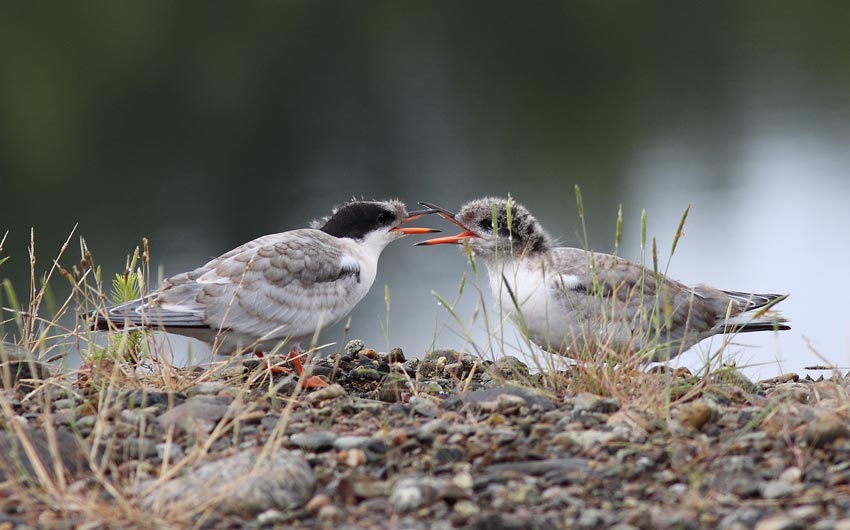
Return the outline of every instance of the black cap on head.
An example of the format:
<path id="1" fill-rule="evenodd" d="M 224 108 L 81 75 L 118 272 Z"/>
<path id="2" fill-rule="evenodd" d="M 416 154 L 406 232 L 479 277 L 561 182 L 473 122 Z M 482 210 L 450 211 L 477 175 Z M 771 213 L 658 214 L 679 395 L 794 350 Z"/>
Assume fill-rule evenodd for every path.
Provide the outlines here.
<path id="1" fill-rule="evenodd" d="M 396 212 L 383 203 L 360 201 L 343 204 L 328 218 L 324 222 L 318 229 L 332 236 L 342 238 L 362 239 L 369 233 L 380 228 L 392 225 L 397 219 Z"/>

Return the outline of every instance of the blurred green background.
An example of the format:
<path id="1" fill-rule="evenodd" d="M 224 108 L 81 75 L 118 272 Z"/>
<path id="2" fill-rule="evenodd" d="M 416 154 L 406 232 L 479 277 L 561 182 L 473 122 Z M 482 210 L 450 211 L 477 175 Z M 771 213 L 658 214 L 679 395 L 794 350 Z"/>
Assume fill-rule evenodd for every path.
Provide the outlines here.
<path id="1" fill-rule="evenodd" d="M 757 348 L 732 347 L 759 376 L 821 363 L 807 341 L 827 360 L 844 366 L 850 362 L 850 318 L 846 311 L 850 180 L 850 2 L 537 2 L 527 5 L 497 2 L 103 2 L 5 4 L 0 12 L 0 232 L 10 230 L 0 274 L 26 291 L 29 229 L 34 226 L 42 271 L 76 222 L 99 262 L 115 273 L 142 236 L 150 238 L 155 263 L 171 276 L 260 235 L 300 227 L 350 196 L 432 201 L 453 208 L 472 197 L 511 194 L 529 207 L 564 244 L 580 246 L 573 185 L 583 188 L 592 247 L 611 252 L 617 207 L 623 203 L 626 228 L 621 255 L 638 258 L 640 211 L 647 209 L 651 230 L 666 251 L 684 207 L 694 208 L 669 272 L 676 278 L 730 289 L 793 293 L 783 305 L 795 329 L 782 335 L 741 336 L 738 342 Z M 453 249 L 410 249 L 413 238 L 387 249 L 373 292 L 353 314 L 352 335 L 382 348 L 388 341 L 415 354 L 433 344 L 469 348 L 431 296 L 432 289 L 451 299 L 466 265 Z M 471 318 L 476 296 L 467 292 L 457 311 Z M 388 329 L 383 285 L 390 287 L 392 302 Z M 700 352 L 691 352 L 681 362 L 699 365 Z M 78 260 L 73 246 L 67 263 Z"/>

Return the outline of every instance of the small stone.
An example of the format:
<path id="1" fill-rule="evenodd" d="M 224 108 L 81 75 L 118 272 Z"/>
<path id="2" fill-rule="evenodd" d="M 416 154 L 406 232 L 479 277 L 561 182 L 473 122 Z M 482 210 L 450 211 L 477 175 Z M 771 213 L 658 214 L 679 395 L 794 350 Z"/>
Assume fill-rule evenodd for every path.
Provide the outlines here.
<path id="1" fill-rule="evenodd" d="M 285 514 L 279 510 L 275 509 L 269 509 L 259 514 L 256 519 L 257 523 L 261 526 L 268 526 L 286 522 L 287 518 Z"/>
<path id="2" fill-rule="evenodd" d="M 828 445 L 837 439 L 850 438 L 850 431 L 840 416 L 832 412 L 821 412 L 816 414 L 814 420 L 807 425 L 803 434 L 803 439 L 810 447 L 823 447 Z"/>
<path id="3" fill-rule="evenodd" d="M 323 388 L 317 390 L 306 395 L 304 399 L 313 404 L 345 396 L 348 394 L 341 385 L 335 383 Z"/>
<path id="4" fill-rule="evenodd" d="M 802 472 L 799 467 L 794 466 L 788 468 L 780 474 L 778 480 L 786 483 L 791 484 L 799 483 L 802 476 Z"/>
<path id="5" fill-rule="evenodd" d="M 340 464 L 343 464 L 351 468 L 359 467 L 367 462 L 366 454 L 360 449 L 355 448 L 353 449 L 344 450 L 339 452 L 337 460 Z"/>
<path id="6" fill-rule="evenodd" d="M 342 519 L 342 511 L 334 505 L 325 505 L 320 508 L 317 514 L 317 518 L 322 521 L 336 521 Z"/>
<path id="7" fill-rule="evenodd" d="M 3 460 L 0 470 L 0 481 L 5 481 L 8 477 L 7 472 L 15 473 L 16 477 L 27 476 L 36 477 L 32 462 L 27 454 L 23 445 L 17 435 L 0 429 L 0 454 Z M 64 469 L 73 475 L 88 470 L 88 457 L 86 452 L 81 448 L 77 437 L 63 430 L 58 430 L 53 433 L 58 451 L 59 462 Z M 43 467 L 50 472 L 56 464 L 56 455 L 51 448 L 50 437 L 47 432 L 24 427 L 28 445 Z"/>
<path id="8" fill-rule="evenodd" d="M 458 500 L 454 505 L 453 509 L 455 513 L 464 519 L 469 519 L 476 516 L 480 513 L 480 510 L 476 504 L 469 500 Z"/>
<path id="9" fill-rule="evenodd" d="M 160 415 L 158 421 L 162 429 L 179 428 L 186 432 L 193 432 L 196 428 L 206 432 L 211 431 L 215 424 L 223 418 L 227 412 L 231 400 L 227 398 L 208 396 L 196 396 Z"/>
<path id="10" fill-rule="evenodd" d="M 160 484 L 155 488 L 150 488 L 150 482 L 141 483 L 138 490 L 148 492 L 148 496 L 142 499 L 142 507 L 147 510 L 155 510 L 181 502 L 195 502 L 199 499 L 215 500 L 214 506 L 221 514 L 248 516 L 255 516 L 273 508 L 284 512 L 300 508 L 311 498 L 316 480 L 309 465 L 301 454 L 280 450 L 274 451 L 257 466 L 257 459 L 262 455 L 252 448 L 219 460 L 205 463 L 181 476 Z"/>
<path id="11" fill-rule="evenodd" d="M 468 471 L 463 471 L 455 475 L 455 476 L 452 480 L 453 484 L 459 488 L 466 490 L 471 490 L 474 484 L 473 479 L 471 475 Z"/>
<path id="12" fill-rule="evenodd" d="M 358 357 L 363 357 L 374 360 L 378 360 L 378 352 L 371 348 L 362 348 L 358 353 Z"/>
<path id="13" fill-rule="evenodd" d="M 193 386 L 189 391 L 189 396 L 200 395 L 217 395 L 228 387 L 224 382 L 218 381 L 204 381 L 206 382 L 199 383 Z"/>
<path id="14" fill-rule="evenodd" d="M 436 479 L 429 477 L 405 477 L 400 479 L 393 485 L 389 500 L 390 505 L 399 513 L 407 513 L 428 505 L 436 498 L 441 485 Z"/>
<path id="15" fill-rule="evenodd" d="M 49 364 L 34 360 L 37 356 L 27 349 L 17 345 L 6 342 L 0 342 L 0 388 L 13 389 L 17 386 L 24 390 L 30 391 L 35 389 L 39 381 L 44 380 L 50 377 Z"/>
<path id="16" fill-rule="evenodd" d="M 387 360 L 390 364 L 395 363 L 404 363 L 406 360 L 405 356 L 401 348 L 396 347 L 391 349 L 387 356 Z"/>
<path id="17" fill-rule="evenodd" d="M 364 476 L 349 476 L 341 480 L 339 489 L 349 489 L 354 498 L 361 499 L 371 499 L 380 497 L 385 498 L 389 496 L 390 492 L 390 485 L 388 481 L 377 480 L 372 477 Z"/>
<path id="18" fill-rule="evenodd" d="M 580 528 L 594 529 L 599 528 L 604 528 L 610 525 L 614 520 L 613 514 L 602 510 L 590 508 L 585 508 L 580 514 L 576 526 Z"/>
<path id="19" fill-rule="evenodd" d="M 357 355 L 360 351 L 364 349 L 365 345 L 363 341 L 359 339 L 355 339 L 350 341 L 345 345 L 344 349 L 345 353 L 353 357 Z"/>
<path id="20" fill-rule="evenodd" d="M 439 408 L 432 398 L 421 396 L 411 397 L 408 403 L 416 413 L 426 417 L 436 417 L 440 412 Z"/>
<path id="21" fill-rule="evenodd" d="M 784 515 L 779 515 L 759 521 L 755 526 L 753 530 L 803 530 L 804 525 L 800 522 Z"/>
<path id="22" fill-rule="evenodd" d="M 353 380 L 368 381 L 380 381 L 385 375 L 376 369 L 366 366 L 358 366 L 350 371 L 350 376 Z"/>
<path id="23" fill-rule="evenodd" d="M 495 360 L 493 367 L 499 374 L 507 379 L 523 379 L 528 377 L 530 372 L 527 365 L 514 356 L 507 355 L 499 358 Z"/>
<path id="24" fill-rule="evenodd" d="M 679 410 L 681 421 L 695 430 L 699 431 L 711 419 L 716 415 L 715 410 L 704 400 L 699 400 L 683 405 Z"/>
<path id="25" fill-rule="evenodd" d="M 135 427 L 139 427 L 143 424 L 150 425 L 155 422 L 157 412 L 156 407 L 150 407 L 146 409 L 124 409 L 119 414 L 119 419 L 120 421 Z"/>
<path id="26" fill-rule="evenodd" d="M 324 493 L 320 493 L 311 498 L 309 502 L 305 506 L 305 511 L 310 514 L 315 514 L 324 506 L 332 504 L 332 500 L 330 496 Z"/>
<path id="27" fill-rule="evenodd" d="M 333 443 L 333 448 L 340 451 L 358 448 L 364 448 L 374 439 L 363 436 L 352 436 L 340 436 L 335 439 Z"/>
<path id="28" fill-rule="evenodd" d="M 290 442 L 294 445 L 309 452 L 320 452 L 329 450 L 333 448 L 337 435 L 330 431 L 318 431 L 310 433 L 301 433 L 293 434 L 290 438 Z"/>
<path id="29" fill-rule="evenodd" d="M 144 459 L 157 456 L 158 452 L 156 443 L 150 439 L 133 437 L 126 440 L 124 443 L 125 450 L 130 459 Z"/>
<path id="30" fill-rule="evenodd" d="M 97 423 L 98 417 L 94 415 L 90 415 L 88 416 L 84 416 L 76 420 L 75 426 L 79 431 L 81 435 L 86 436 L 91 433 Z"/>
<path id="31" fill-rule="evenodd" d="M 156 449 L 157 457 L 161 460 L 165 460 L 167 454 L 169 462 L 176 462 L 185 458 L 185 454 L 181 446 L 173 443 L 170 444 L 166 443 L 156 444 Z"/>
<path id="32" fill-rule="evenodd" d="M 680 497 L 687 493 L 688 488 L 686 484 L 676 483 L 669 486 L 668 489 L 669 493 L 675 496 Z"/>
<path id="33" fill-rule="evenodd" d="M 593 430 L 585 430 L 583 431 L 568 431 L 559 433 L 552 438 L 552 443 L 563 446 L 567 448 L 578 447 L 584 450 L 589 450 L 593 448 L 600 448 L 613 441 L 625 441 L 617 434 L 613 432 Z"/>
<path id="34" fill-rule="evenodd" d="M 523 405 L 530 408 L 537 406 L 542 410 L 548 411 L 554 408 L 552 400 L 544 394 L 527 388 L 513 387 L 498 387 L 461 393 L 444 400 L 442 406 L 448 410 L 459 410 L 465 406 L 471 405 L 476 406 L 481 410 L 492 411 L 498 411 L 500 406 L 499 402 L 500 396 L 512 396 L 502 403 L 508 410 L 518 405 Z M 522 399 L 523 403 L 513 399 L 514 397 Z"/>
<path id="35" fill-rule="evenodd" d="M 574 398 L 573 409 L 576 413 L 589 412 L 612 413 L 617 411 L 620 407 L 618 399 L 612 398 L 604 398 L 587 392 L 583 392 Z"/>
<path id="36" fill-rule="evenodd" d="M 762 483 L 759 488 L 761 495 L 764 499 L 776 499 L 788 496 L 793 492 L 793 486 L 785 482 L 777 480 Z"/>
<path id="37" fill-rule="evenodd" d="M 126 398 L 127 408 L 143 408 L 156 405 L 163 406 L 167 406 L 171 405 L 175 406 L 185 401 L 186 397 L 183 393 L 174 393 L 164 392 L 142 389 L 137 389 L 129 392 Z"/>
<path id="38" fill-rule="evenodd" d="M 73 409 L 76 405 L 76 400 L 72 398 L 64 398 L 62 399 L 55 400 L 52 404 L 54 410 L 69 409 Z"/>

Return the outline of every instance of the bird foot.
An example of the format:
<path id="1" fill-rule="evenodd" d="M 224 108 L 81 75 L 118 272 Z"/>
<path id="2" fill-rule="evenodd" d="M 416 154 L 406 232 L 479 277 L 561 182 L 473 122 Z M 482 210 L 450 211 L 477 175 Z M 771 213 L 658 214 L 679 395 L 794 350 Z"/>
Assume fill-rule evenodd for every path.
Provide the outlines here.
<path id="1" fill-rule="evenodd" d="M 300 359 L 302 354 L 296 349 L 293 348 L 287 356 L 287 362 L 293 365 L 293 369 L 286 366 L 270 366 L 269 369 L 272 374 L 291 374 L 294 370 L 301 380 L 303 378 L 302 388 L 319 388 L 328 386 L 330 384 L 319 376 L 311 376 L 305 379 L 303 377 L 303 365 Z M 265 358 L 263 352 L 256 351 L 255 355 L 261 359 Z"/>

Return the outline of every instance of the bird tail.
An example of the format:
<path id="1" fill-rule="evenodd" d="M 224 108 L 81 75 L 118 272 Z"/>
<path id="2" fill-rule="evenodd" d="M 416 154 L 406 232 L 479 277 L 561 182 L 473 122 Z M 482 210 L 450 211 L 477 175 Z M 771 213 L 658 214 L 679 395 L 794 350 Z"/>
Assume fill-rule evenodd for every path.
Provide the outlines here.
<path id="1" fill-rule="evenodd" d="M 741 312 L 726 318 L 719 327 L 719 333 L 736 333 L 762 331 L 776 331 L 789 330 L 792 328 L 787 323 L 788 321 L 777 311 L 771 310 L 775 305 L 786 299 L 789 295 L 767 294 L 759 294 L 730 291 L 722 291 L 738 304 Z"/>
<path id="2" fill-rule="evenodd" d="M 94 311 L 89 315 L 92 331 L 103 331 L 130 328 L 143 328 L 149 325 L 143 315 L 144 308 L 149 307 L 152 297 L 144 297 L 117 305 Z"/>
<path id="3" fill-rule="evenodd" d="M 161 304 L 157 302 L 156 294 L 96 311 L 90 315 L 92 331 L 101 331 L 121 329 L 154 329 L 177 328 L 208 328 L 209 324 L 205 320 L 203 310 L 195 306 L 190 306 L 170 304 Z"/>

